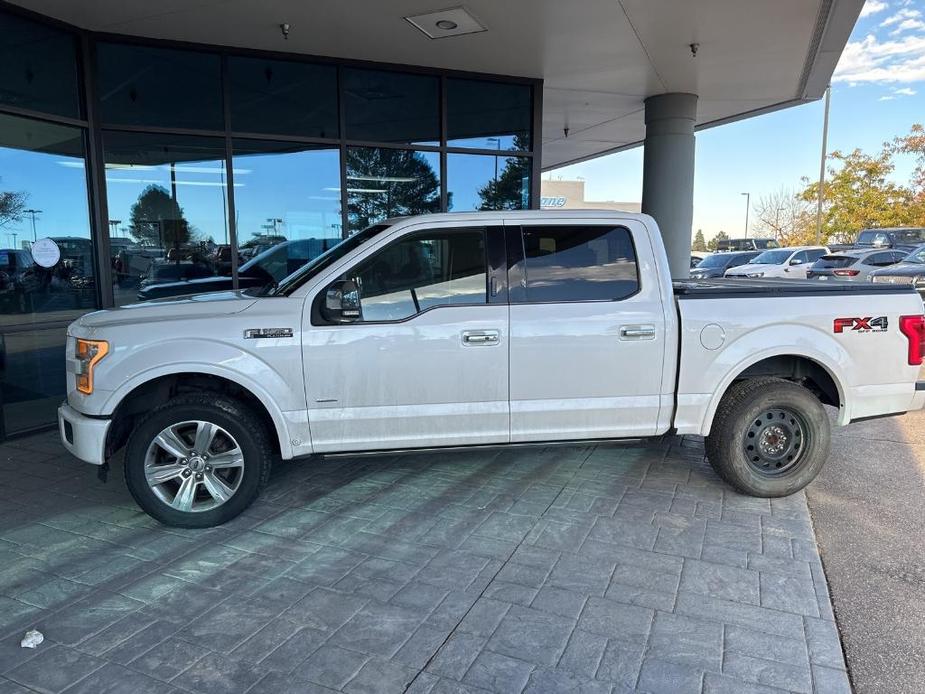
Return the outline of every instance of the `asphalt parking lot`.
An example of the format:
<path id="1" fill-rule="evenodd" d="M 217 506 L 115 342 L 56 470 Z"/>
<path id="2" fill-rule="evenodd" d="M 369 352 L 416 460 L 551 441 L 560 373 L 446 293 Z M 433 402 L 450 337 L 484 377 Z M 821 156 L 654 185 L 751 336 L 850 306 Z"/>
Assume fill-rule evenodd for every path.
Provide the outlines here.
<path id="1" fill-rule="evenodd" d="M 674 440 L 643 446 L 577 446 L 312 460 L 278 466 L 264 496 L 251 510 L 225 526 L 203 532 L 160 527 L 137 509 L 125 489 L 117 466 L 107 485 L 97 482 L 94 469 L 67 456 L 49 433 L 0 446 L 0 692 L 205 692 L 582 692 L 840 692 L 851 691 L 804 495 L 768 501 L 740 496 L 723 485 L 704 462 L 700 440 Z M 46 641 L 35 650 L 20 649 L 19 640 L 31 626 L 43 631 Z"/>
<path id="2" fill-rule="evenodd" d="M 832 458 L 807 491 L 818 541 L 820 545 L 853 682 L 857 692 L 901 694 L 925 692 L 925 501 L 925 412 L 917 412 L 900 417 L 876 420 L 834 430 Z"/>

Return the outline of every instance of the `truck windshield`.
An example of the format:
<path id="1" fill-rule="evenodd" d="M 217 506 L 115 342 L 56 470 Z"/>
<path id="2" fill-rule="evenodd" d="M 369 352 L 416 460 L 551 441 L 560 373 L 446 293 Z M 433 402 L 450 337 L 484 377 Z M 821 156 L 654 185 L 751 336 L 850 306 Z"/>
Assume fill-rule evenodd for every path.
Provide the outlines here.
<path id="1" fill-rule="evenodd" d="M 280 281 L 278 285 L 272 285 L 266 292 L 266 296 L 287 296 L 315 275 L 388 228 L 388 224 L 374 225 L 347 238 L 303 266 L 287 277 Z"/>
<path id="2" fill-rule="evenodd" d="M 909 263 L 915 263 L 920 264 L 925 263 L 925 246 L 917 249 L 904 258 L 903 258 L 902 262 Z"/>
<path id="3" fill-rule="evenodd" d="M 784 250 L 770 250 L 762 253 L 750 260 L 748 264 L 769 264 L 774 265 L 783 264 L 789 258 L 792 253 L 790 250 L 782 249 Z"/>
<path id="4" fill-rule="evenodd" d="M 738 254 L 730 253 L 717 253 L 704 258 L 696 267 L 709 269 L 726 267 L 734 258 L 738 257 Z"/>

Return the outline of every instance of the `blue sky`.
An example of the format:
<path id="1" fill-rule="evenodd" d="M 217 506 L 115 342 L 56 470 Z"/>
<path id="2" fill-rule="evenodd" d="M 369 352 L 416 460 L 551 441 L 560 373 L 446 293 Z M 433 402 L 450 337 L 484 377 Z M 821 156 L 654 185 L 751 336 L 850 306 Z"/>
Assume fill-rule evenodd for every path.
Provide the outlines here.
<path id="1" fill-rule="evenodd" d="M 908 131 L 912 123 L 925 121 L 925 0 L 868 0 L 833 77 L 828 149 L 878 151 L 883 142 Z M 784 188 L 797 190 L 802 176 L 818 178 L 824 103 L 820 101 L 704 131 L 697 134 L 693 230 L 702 229 L 707 239 L 722 229 L 732 236 L 741 236 L 744 230 L 746 199 L 741 193 L 750 191 L 753 208 L 759 198 Z M 640 148 L 552 171 L 554 177 L 586 179 L 586 198 L 593 200 L 637 201 L 641 198 L 642 152 Z M 894 178 L 906 182 L 913 162 L 899 159 Z"/>

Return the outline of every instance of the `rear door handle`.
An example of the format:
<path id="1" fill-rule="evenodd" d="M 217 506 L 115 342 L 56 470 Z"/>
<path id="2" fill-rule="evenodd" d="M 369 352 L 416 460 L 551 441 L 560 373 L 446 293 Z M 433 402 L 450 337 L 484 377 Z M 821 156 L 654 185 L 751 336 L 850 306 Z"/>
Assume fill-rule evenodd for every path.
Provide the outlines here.
<path id="1" fill-rule="evenodd" d="M 652 340 L 656 338 L 656 330 L 655 326 L 649 325 L 629 325 L 620 327 L 620 340 Z"/>
<path id="2" fill-rule="evenodd" d="M 462 333 L 462 340 L 464 344 L 475 345 L 491 345 L 500 343 L 500 332 L 496 330 L 479 330 L 475 331 L 466 331 Z"/>

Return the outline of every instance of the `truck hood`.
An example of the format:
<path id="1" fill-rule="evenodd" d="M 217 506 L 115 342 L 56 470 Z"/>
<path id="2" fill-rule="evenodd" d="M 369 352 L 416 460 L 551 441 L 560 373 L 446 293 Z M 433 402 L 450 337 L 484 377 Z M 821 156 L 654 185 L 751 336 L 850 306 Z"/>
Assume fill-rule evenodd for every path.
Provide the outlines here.
<path id="1" fill-rule="evenodd" d="M 727 276 L 736 275 L 743 275 L 761 272 L 766 272 L 781 268 L 781 266 L 777 264 L 763 264 L 747 264 L 730 269 L 726 273 Z"/>
<path id="2" fill-rule="evenodd" d="M 159 299 L 91 313 L 84 315 L 75 322 L 75 326 L 86 329 L 101 328 L 112 325 L 122 325 L 134 323 L 148 323 L 154 321 L 201 319 L 239 313 L 254 304 L 259 300 L 240 291 L 223 291 Z"/>

